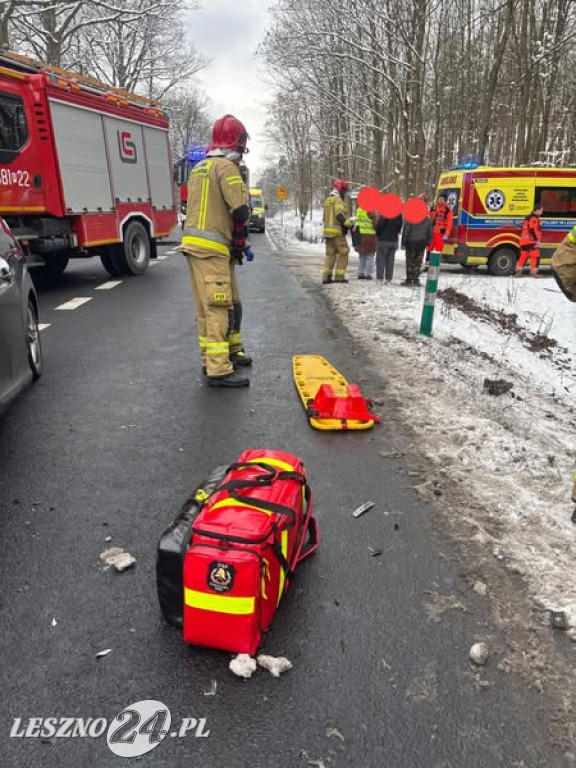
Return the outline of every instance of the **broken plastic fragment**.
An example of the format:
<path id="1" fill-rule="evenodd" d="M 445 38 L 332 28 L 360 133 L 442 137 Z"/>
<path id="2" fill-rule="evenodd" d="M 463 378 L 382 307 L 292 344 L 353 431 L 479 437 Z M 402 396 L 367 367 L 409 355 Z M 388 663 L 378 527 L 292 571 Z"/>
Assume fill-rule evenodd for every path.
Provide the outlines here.
<path id="1" fill-rule="evenodd" d="M 52 626 L 53 627 L 57 626 L 58 622 L 56 618 L 53 618 L 51 622 Z"/>
<path id="2" fill-rule="evenodd" d="M 217 681 L 213 679 L 210 682 L 210 687 L 205 690 L 204 691 L 204 696 L 213 696 L 216 694 L 217 688 Z"/>
<path id="3" fill-rule="evenodd" d="M 257 662 L 248 654 L 239 654 L 230 661 L 229 668 L 235 675 L 245 678 L 250 678 L 257 668 Z"/>
<path id="4" fill-rule="evenodd" d="M 117 571 L 122 572 L 136 563 L 136 560 L 130 553 L 126 552 L 120 547 L 111 547 L 101 553 L 100 558 L 104 563 L 104 569 L 107 570 L 111 567 L 114 567 Z"/>
<path id="5" fill-rule="evenodd" d="M 568 629 L 568 623 L 566 613 L 563 611 L 558 611 L 552 610 L 550 612 L 551 624 L 553 628 L 564 630 Z"/>
<path id="6" fill-rule="evenodd" d="M 96 654 L 96 658 L 100 658 L 104 657 L 108 655 L 112 652 L 112 649 L 106 649 L 101 651 Z"/>
<path id="7" fill-rule="evenodd" d="M 355 519 L 376 505 L 373 501 L 368 501 L 353 511 L 352 515 Z"/>
<path id="8" fill-rule="evenodd" d="M 333 727 L 332 728 L 328 728 L 326 731 L 326 737 L 329 738 L 333 736 L 337 737 L 338 738 L 344 743 L 345 743 L 345 739 L 341 732 L 337 729 Z"/>
<path id="9" fill-rule="evenodd" d="M 267 670 L 275 677 L 280 677 L 281 674 L 293 667 L 293 664 L 285 657 L 275 657 L 262 654 L 257 656 L 258 665 Z"/>

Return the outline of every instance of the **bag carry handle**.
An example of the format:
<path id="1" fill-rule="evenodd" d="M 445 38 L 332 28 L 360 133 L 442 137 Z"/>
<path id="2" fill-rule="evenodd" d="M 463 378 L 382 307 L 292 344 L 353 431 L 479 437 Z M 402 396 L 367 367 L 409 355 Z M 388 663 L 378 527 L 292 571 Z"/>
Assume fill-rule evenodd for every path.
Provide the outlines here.
<path id="1" fill-rule="evenodd" d="M 235 469 L 247 469 L 259 467 L 265 470 L 266 474 L 250 479 L 244 479 L 238 478 L 219 485 L 214 492 L 252 487 L 264 487 L 269 486 L 274 482 L 278 480 L 283 480 L 294 479 L 302 483 L 306 482 L 305 476 L 299 472 L 282 470 L 263 461 L 238 462 L 231 465 L 227 468 L 227 473 Z"/>
<path id="2" fill-rule="evenodd" d="M 295 521 L 295 515 L 293 510 L 288 507 L 270 501 L 252 497 L 241 496 L 236 491 L 232 490 L 230 492 L 230 497 L 237 501 L 259 510 L 270 512 L 289 518 L 290 520 L 289 528 L 293 526 Z M 276 527 L 273 522 L 273 527 Z"/>

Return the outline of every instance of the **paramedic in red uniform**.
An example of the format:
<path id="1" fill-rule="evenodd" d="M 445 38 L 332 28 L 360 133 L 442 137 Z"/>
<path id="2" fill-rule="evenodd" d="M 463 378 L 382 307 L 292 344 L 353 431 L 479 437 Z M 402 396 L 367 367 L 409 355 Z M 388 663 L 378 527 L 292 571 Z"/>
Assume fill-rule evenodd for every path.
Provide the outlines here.
<path id="1" fill-rule="evenodd" d="M 540 217 L 543 212 L 543 207 L 539 205 L 533 209 L 532 213 L 525 217 L 522 223 L 522 227 L 520 239 L 520 257 L 517 263 L 516 270 L 516 277 L 521 277 L 523 273 L 523 268 L 527 260 L 530 259 L 530 275 L 533 277 L 538 277 L 538 266 L 540 255 L 541 230 Z"/>
<path id="2" fill-rule="evenodd" d="M 440 194 L 437 198 L 436 204 L 431 210 L 430 215 L 433 222 L 433 233 L 429 248 L 429 252 L 436 251 L 442 253 L 445 241 L 448 237 L 453 225 L 453 214 L 452 210 L 447 204 L 445 195 Z"/>

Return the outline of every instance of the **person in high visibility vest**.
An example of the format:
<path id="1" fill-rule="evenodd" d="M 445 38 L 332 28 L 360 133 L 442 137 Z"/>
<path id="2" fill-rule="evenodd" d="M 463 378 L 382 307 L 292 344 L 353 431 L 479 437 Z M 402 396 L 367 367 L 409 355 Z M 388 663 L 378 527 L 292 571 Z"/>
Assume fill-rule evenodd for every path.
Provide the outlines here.
<path id="1" fill-rule="evenodd" d="M 250 216 L 245 182 L 239 172 L 239 165 L 247 147 L 248 134 L 243 124 L 232 115 L 226 115 L 214 123 L 212 141 L 205 158 L 192 169 L 189 179 L 187 212 L 180 250 L 186 255 L 196 310 L 198 339 L 203 368 L 208 384 L 215 387 L 243 387 L 249 385 L 249 379 L 236 372 L 236 366 L 250 366 L 253 360 L 244 353 L 239 327 L 239 317 L 234 313 L 241 305 L 234 270 L 234 264 L 241 264 L 247 247 L 247 226 Z"/>
<path id="2" fill-rule="evenodd" d="M 557 283 L 564 294 L 570 301 L 576 302 L 576 226 L 574 226 L 555 251 L 552 258 L 552 271 Z"/>
<path id="3" fill-rule="evenodd" d="M 359 207 L 356 212 L 354 227 L 355 232 L 358 237 L 358 242 L 355 247 L 358 253 L 358 279 L 365 279 L 372 280 L 373 278 L 375 255 L 378 243 L 376 233 L 369 215 L 365 210 Z"/>
<path id="4" fill-rule="evenodd" d="M 435 251 L 441 253 L 443 253 L 444 243 L 448 238 L 453 225 L 453 211 L 447 204 L 446 197 L 441 194 L 437 196 L 436 204 L 431 210 L 430 214 L 433 224 L 433 232 L 431 241 L 429 245 L 429 252 Z"/>
<path id="5" fill-rule="evenodd" d="M 325 242 L 325 257 L 322 282 L 326 284 L 334 282 L 339 283 L 347 283 L 346 275 L 349 250 L 346 236 L 351 224 L 348 218 L 347 206 L 344 200 L 349 188 L 347 181 L 338 178 L 334 183 L 334 188 L 324 203 L 324 227 L 323 231 Z"/>
<path id="6" fill-rule="evenodd" d="M 527 260 L 530 259 L 530 274 L 533 278 L 538 276 L 538 264 L 540 256 L 540 243 L 542 235 L 541 230 L 540 217 L 543 212 L 543 206 L 537 205 L 529 215 L 524 218 L 519 242 L 520 248 L 520 257 L 516 266 L 516 277 L 521 277 L 523 274 L 523 268 Z"/>

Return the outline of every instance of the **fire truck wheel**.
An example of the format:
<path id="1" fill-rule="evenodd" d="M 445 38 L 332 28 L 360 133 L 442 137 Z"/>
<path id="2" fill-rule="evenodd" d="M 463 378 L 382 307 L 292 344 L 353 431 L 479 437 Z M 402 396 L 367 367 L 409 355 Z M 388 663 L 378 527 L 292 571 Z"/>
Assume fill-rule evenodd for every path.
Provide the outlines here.
<path id="1" fill-rule="evenodd" d="M 122 250 L 120 259 L 124 273 L 128 275 L 142 275 L 147 269 L 150 261 L 151 247 L 149 236 L 145 226 L 136 220 L 129 223 L 124 232 L 124 245 Z"/>
<path id="2" fill-rule="evenodd" d="M 110 276 L 117 277 L 124 275 L 118 254 L 121 254 L 122 246 L 108 246 L 101 249 L 100 258 L 103 266 Z"/>
<path id="3" fill-rule="evenodd" d="M 517 258 L 516 252 L 511 248 L 505 247 L 497 250 L 491 255 L 489 263 L 489 271 L 492 275 L 499 276 L 509 276 L 513 274 L 515 270 Z"/>
<path id="4" fill-rule="evenodd" d="M 50 277 L 58 277 L 64 273 L 69 261 L 69 254 L 65 251 L 60 251 L 58 252 L 54 252 L 46 256 L 45 261 L 45 273 Z"/>

